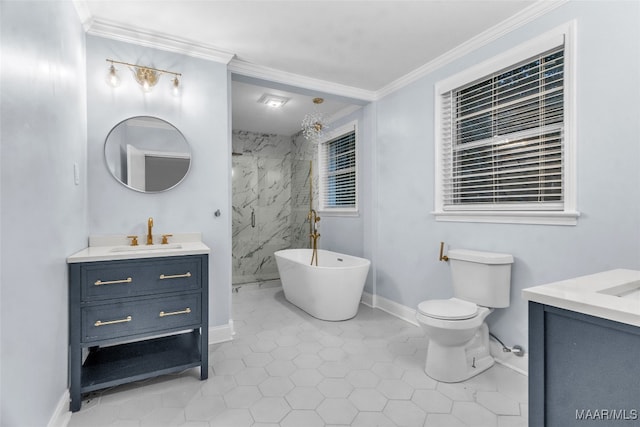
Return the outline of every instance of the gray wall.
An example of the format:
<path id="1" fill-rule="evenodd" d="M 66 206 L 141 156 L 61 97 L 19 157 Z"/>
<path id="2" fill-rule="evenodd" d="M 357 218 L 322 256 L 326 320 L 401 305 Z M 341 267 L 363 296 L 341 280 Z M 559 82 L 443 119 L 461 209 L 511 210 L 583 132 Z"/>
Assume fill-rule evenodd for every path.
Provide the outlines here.
<path id="1" fill-rule="evenodd" d="M 196 58 L 89 35 L 87 39 L 87 105 L 88 135 L 87 142 L 89 173 L 88 203 L 89 235 L 116 234 L 146 234 L 147 217 L 154 217 L 154 233 L 202 232 L 204 243 L 211 248 L 209 272 L 210 300 L 210 326 L 227 325 L 230 316 L 231 268 L 231 186 L 230 178 L 231 155 L 228 103 L 229 77 L 225 65 Z M 183 133 L 191 148 L 192 162 L 190 172 L 177 187 L 165 192 L 146 194 L 130 190 L 115 180 L 106 167 L 104 157 L 104 142 L 110 130 L 124 118 L 141 115 L 156 116 L 172 124 Z M 171 95 L 171 76 L 163 75 L 151 93 L 144 94 L 126 67 L 117 65 L 123 83 L 115 89 L 104 83 L 108 68 L 106 58 L 140 64 L 182 73 L 182 93 L 179 98 Z M 219 217 L 213 216 L 217 208 L 223 214 Z"/>
<path id="2" fill-rule="evenodd" d="M 508 344 L 527 345 L 527 307 L 520 295 L 522 288 L 615 268 L 640 268 L 640 150 L 639 69 L 640 35 L 638 23 L 640 2 L 569 2 L 558 9 L 437 70 L 408 86 L 385 97 L 377 103 L 376 191 L 377 219 L 371 232 L 378 233 L 374 245 L 377 274 L 376 292 L 380 295 L 414 309 L 421 300 L 451 297 L 448 264 L 437 261 L 440 240 L 452 247 L 511 253 L 516 259 L 513 267 L 511 307 L 495 311 L 488 319 L 491 329 Z M 432 214 L 434 207 L 434 84 L 439 81 L 575 18 L 577 22 L 577 167 L 578 210 L 582 213 L 577 226 L 559 226 L 457 223 L 436 222 Z"/>
<path id="3" fill-rule="evenodd" d="M 72 2 L 14 2 L 2 1 L 0 5 L 1 25 L 1 93 L 0 112 L 1 146 L 0 349 L 0 426 L 44 426 L 48 423 L 67 387 L 67 269 L 65 257 L 86 246 L 88 231 L 86 215 L 86 139 L 85 36 Z M 74 184 L 74 162 L 79 166 L 80 178 L 79 185 Z"/>

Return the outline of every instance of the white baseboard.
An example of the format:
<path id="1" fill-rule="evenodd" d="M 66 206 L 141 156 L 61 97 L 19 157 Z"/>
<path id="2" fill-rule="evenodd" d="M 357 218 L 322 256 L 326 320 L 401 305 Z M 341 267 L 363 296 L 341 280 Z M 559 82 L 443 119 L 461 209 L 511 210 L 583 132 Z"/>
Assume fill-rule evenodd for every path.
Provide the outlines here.
<path id="1" fill-rule="evenodd" d="M 233 336 L 235 333 L 233 325 L 233 320 L 229 320 L 228 324 L 226 325 L 213 326 L 209 327 L 209 331 L 208 335 L 209 339 L 209 345 L 224 342 L 233 340 Z"/>
<path id="2" fill-rule="evenodd" d="M 490 353 L 494 358 L 496 362 L 517 372 L 528 377 L 528 354 L 519 357 L 510 352 L 504 352 L 502 345 L 490 338 Z"/>
<path id="3" fill-rule="evenodd" d="M 370 307 L 380 309 L 392 315 L 413 325 L 419 326 L 416 317 L 416 310 L 403 305 L 380 296 L 374 295 L 364 291 L 360 302 Z M 528 353 L 522 357 L 518 357 L 509 352 L 503 352 L 501 346 L 491 338 L 490 343 L 490 352 L 496 361 L 504 366 L 509 368 L 523 375 L 528 376 Z"/>
<path id="4" fill-rule="evenodd" d="M 362 294 L 361 301 L 359 301 L 363 304 L 368 306 L 374 308 L 373 297 L 373 295 L 367 292 L 363 292 Z"/>
<path id="5" fill-rule="evenodd" d="M 69 389 L 65 390 L 60 398 L 55 410 L 48 423 L 46 427 L 66 427 L 71 419 L 71 413 L 69 410 L 70 396 Z"/>
<path id="6" fill-rule="evenodd" d="M 377 308 L 418 327 L 419 325 L 416 319 L 416 310 L 410 308 L 398 303 L 377 295 L 373 295 L 364 291 L 360 302 L 366 305 L 375 308 Z"/>

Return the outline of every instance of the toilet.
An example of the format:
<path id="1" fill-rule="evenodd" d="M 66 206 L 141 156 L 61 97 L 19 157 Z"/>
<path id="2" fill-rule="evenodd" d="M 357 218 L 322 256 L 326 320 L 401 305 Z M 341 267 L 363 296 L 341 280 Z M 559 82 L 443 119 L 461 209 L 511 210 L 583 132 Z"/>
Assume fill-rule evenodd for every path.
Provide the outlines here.
<path id="1" fill-rule="evenodd" d="M 510 286 L 512 255 L 459 249 L 453 249 L 448 252 L 453 290 L 453 297 L 449 299 L 429 300 L 420 302 L 415 316 L 429 339 L 425 367 L 425 372 L 434 379 L 443 382 L 451 383 L 464 381 L 484 371 L 493 365 L 494 360 L 489 351 L 489 331 L 484 319 L 495 309 L 508 307 L 510 302 Z"/>

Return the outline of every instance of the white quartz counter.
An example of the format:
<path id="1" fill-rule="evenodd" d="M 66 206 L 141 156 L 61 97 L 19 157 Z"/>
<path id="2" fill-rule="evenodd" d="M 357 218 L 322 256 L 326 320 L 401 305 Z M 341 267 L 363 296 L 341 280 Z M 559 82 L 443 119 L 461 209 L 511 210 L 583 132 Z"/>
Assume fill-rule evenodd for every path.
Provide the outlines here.
<path id="1" fill-rule="evenodd" d="M 144 245 L 144 236 L 138 236 L 139 246 L 131 246 L 126 236 L 93 236 L 89 238 L 89 247 L 86 248 L 72 255 L 67 258 L 67 263 L 71 263 L 105 261 L 174 256 L 205 254 L 209 254 L 211 249 L 202 242 L 200 233 L 183 233 L 169 237 L 169 243 L 164 245 L 160 244 L 161 240 L 161 236 L 154 236 L 155 245 Z"/>
<path id="2" fill-rule="evenodd" d="M 522 294 L 526 300 L 569 310 L 640 327 L 640 271 L 623 269 L 617 269 L 571 279 L 523 289 Z"/>

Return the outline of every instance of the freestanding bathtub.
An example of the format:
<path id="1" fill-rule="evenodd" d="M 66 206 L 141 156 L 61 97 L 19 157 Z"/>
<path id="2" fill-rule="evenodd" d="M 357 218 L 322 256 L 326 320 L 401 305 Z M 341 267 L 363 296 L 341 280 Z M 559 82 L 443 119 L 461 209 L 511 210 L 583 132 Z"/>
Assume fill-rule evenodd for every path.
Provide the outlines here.
<path id="1" fill-rule="evenodd" d="M 356 316 L 370 265 L 370 261 L 366 259 L 324 250 L 318 250 L 318 266 L 310 265 L 312 256 L 312 249 L 288 249 L 274 252 L 285 298 L 290 302 L 314 317 L 322 320 L 337 321 L 349 319 Z"/>

